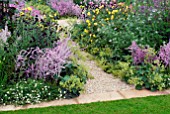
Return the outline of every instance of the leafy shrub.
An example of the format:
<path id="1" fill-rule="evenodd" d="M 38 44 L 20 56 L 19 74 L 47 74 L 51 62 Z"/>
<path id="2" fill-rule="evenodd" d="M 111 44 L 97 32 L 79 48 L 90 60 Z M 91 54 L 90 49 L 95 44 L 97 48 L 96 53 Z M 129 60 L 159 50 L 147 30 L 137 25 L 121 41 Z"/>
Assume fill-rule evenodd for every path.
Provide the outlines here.
<path id="1" fill-rule="evenodd" d="M 127 75 L 126 78 L 129 77 L 128 82 L 128 83 L 133 84 L 136 86 L 136 89 L 142 89 L 143 87 L 147 89 L 151 89 L 149 90 L 153 91 L 166 89 L 170 87 L 170 83 L 169 79 L 170 81 L 169 73 L 167 73 L 164 67 L 165 66 L 157 66 L 150 64 L 144 64 L 139 66 L 135 66 L 132 68 L 133 74 L 132 72 Z"/>
<path id="2" fill-rule="evenodd" d="M 23 17 L 17 21 L 17 27 L 16 25 L 13 37 L 19 37 L 17 36 L 21 37 L 21 39 L 18 44 L 18 48 L 19 50 L 26 49 L 30 47 L 37 47 L 37 46 L 41 48 L 48 47 L 52 47 L 53 43 L 59 39 L 58 35 L 56 31 L 58 27 L 56 24 L 50 21 L 51 22 L 48 22 L 45 20 L 41 22 L 41 21 L 39 22 L 37 18 L 29 17 L 25 16 Z M 14 39 L 16 38 L 12 38 Z"/>
<path id="3" fill-rule="evenodd" d="M 150 89 L 151 91 L 162 90 L 170 87 L 170 82 L 169 80 L 170 78 L 168 69 L 162 64 L 161 63 L 160 59 L 157 57 L 157 53 L 152 49 L 151 48 L 145 49 L 140 48 L 134 41 L 131 46 L 128 48 L 131 50 L 133 61 L 134 64 L 129 67 L 130 70 L 129 71 L 124 77 L 127 82 L 136 86 L 136 89 L 142 89 L 144 86 L 146 89 Z M 144 52 L 145 50 L 145 54 L 142 53 L 141 55 L 137 53 L 137 51 Z M 164 52 L 165 51 L 161 50 L 159 51 Z M 161 52 L 157 52 L 159 53 Z M 136 61 L 137 60 L 139 61 Z"/>
<path id="4" fill-rule="evenodd" d="M 71 93 L 72 93 L 77 96 L 81 93 L 80 92 L 84 90 L 84 83 L 82 82 L 81 81 L 79 77 L 71 75 L 71 76 L 66 75 L 66 76 L 63 77 L 59 83 L 60 86 L 65 90 Z"/>
<path id="5" fill-rule="evenodd" d="M 33 103 L 40 103 L 42 101 L 46 101 L 51 100 L 58 99 L 62 97 L 62 95 L 61 91 L 59 91 L 58 87 L 49 83 L 44 83 L 43 81 L 39 81 L 31 79 L 27 79 L 29 80 L 21 80 L 15 84 L 13 85 L 8 85 L 8 87 L 3 86 L 1 87 L 0 88 L 0 104 L 6 105 L 9 104 L 21 105 Z"/>

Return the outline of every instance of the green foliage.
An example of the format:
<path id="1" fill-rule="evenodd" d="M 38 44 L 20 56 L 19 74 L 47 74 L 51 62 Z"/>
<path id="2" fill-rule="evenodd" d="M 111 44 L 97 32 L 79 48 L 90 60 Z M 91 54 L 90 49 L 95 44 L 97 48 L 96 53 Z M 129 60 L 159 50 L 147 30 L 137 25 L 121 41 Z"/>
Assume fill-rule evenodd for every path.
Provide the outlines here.
<path id="1" fill-rule="evenodd" d="M 4 85 L 8 83 L 6 82 L 10 81 L 8 80 L 15 77 L 15 57 L 17 52 L 17 48 L 16 47 L 12 45 L 2 44 L 0 42 L 0 54 L 1 52 L 0 57 L 0 85 Z"/>
<path id="2" fill-rule="evenodd" d="M 142 89 L 143 87 L 147 89 L 150 89 L 151 91 L 162 90 L 170 87 L 170 79 L 169 72 L 168 74 L 166 70 L 163 65 L 162 67 L 161 65 L 156 66 L 152 64 L 146 63 L 148 64 L 144 64 L 139 66 L 135 66 L 131 67 L 132 72 L 127 73 L 126 78 L 127 78 L 127 82 L 131 84 L 134 84 L 136 87 L 136 89 Z"/>
<path id="3" fill-rule="evenodd" d="M 112 73 L 114 76 L 119 77 L 122 79 L 124 79 L 127 74 L 129 71 L 130 67 L 130 63 L 126 62 L 124 62 L 118 61 L 117 64 L 115 64 L 113 68 Z"/>
<path id="4" fill-rule="evenodd" d="M 5 87 L 6 86 L 1 86 L 0 89 L 0 104 L 7 105 L 5 104 L 10 104 L 21 105 L 33 103 L 38 103 L 42 101 L 46 101 L 51 100 L 58 99 L 63 96 L 56 85 L 52 85 L 49 83 L 44 83 L 43 81 L 37 80 L 29 79 L 27 80 L 21 80 L 18 82 L 14 84 L 9 85 Z"/>
<path id="5" fill-rule="evenodd" d="M 37 47 L 37 46 L 41 48 L 50 47 L 53 45 L 54 41 L 57 41 L 59 39 L 57 31 L 58 26 L 53 23 L 54 22 L 44 20 L 44 22 L 40 22 L 36 19 L 26 15 L 26 16 L 20 18 L 17 22 L 17 26 L 15 28 L 14 35 L 12 36 L 14 40 L 15 39 L 18 37 L 21 37 L 19 41 L 18 39 L 18 44 L 17 48 L 21 50 L 22 49 L 26 49 L 30 47 Z"/>
<path id="6" fill-rule="evenodd" d="M 77 41 L 82 48 L 101 59 L 103 56 L 107 61 L 107 62 L 120 60 L 124 60 L 123 56 L 124 56 L 130 53 L 125 49 L 130 45 L 132 41 L 135 41 L 143 45 L 148 45 L 158 50 L 160 46 L 161 45 L 169 40 L 169 38 L 167 35 L 166 29 L 170 27 L 170 26 L 164 19 L 164 13 L 159 11 L 157 12 L 151 12 L 148 17 L 136 9 L 137 11 L 133 12 L 134 9 L 131 10 L 128 6 L 122 5 L 118 6 L 113 8 L 105 8 L 91 9 L 86 12 L 87 16 L 87 18 L 85 22 L 75 26 L 73 30 L 73 34 L 72 36 L 73 40 Z M 110 49 L 109 54 L 104 51 L 107 50 Z M 100 54 L 103 53 L 104 52 L 104 54 Z"/>
<path id="7" fill-rule="evenodd" d="M 59 85 L 67 91 L 73 93 L 74 94 L 78 94 L 82 91 L 84 90 L 84 82 L 81 82 L 80 78 L 76 76 L 73 75 L 69 76 L 67 75 L 63 77 L 59 84 Z"/>

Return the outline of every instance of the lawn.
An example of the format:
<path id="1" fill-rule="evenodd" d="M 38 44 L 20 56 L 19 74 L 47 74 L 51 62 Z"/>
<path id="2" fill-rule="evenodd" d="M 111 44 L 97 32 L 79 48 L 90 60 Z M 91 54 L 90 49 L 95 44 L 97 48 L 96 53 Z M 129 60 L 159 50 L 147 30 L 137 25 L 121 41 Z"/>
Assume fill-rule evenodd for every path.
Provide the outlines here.
<path id="1" fill-rule="evenodd" d="M 96 114 L 94 113 L 101 114 L 169 114 L 170 110 L 170 102 L 167 101 L 170 101 L 170 95 L 166 95 L 164 96 L 153 96 L 142 98 L 135 98 L 131 99 L 114 101 L 104 102 L 99 102 L 87 104 L 73 105 L 61 106 L 42 108 L 30 109 L 26 110 L 12 111 L 4 112 L 0 112 L 0 114 L 77 114 L 75 113 L 84 114 Z"/>

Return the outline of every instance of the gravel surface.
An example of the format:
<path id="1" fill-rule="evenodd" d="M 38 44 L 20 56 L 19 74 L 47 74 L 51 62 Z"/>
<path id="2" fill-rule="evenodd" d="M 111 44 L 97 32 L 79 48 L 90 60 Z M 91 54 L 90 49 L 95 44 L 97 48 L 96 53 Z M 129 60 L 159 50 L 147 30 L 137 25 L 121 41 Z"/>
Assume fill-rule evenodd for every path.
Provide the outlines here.
<path id="1" fill-rule="evenodd" d="M 114 77 L 113 75 L 109 74 L 108 74 L 102 70 L 102 69 L 98 67 L 94 61 L 88 60 L 86 61 L 81 61 L 81 65 L 82 64 L 86 66 L 88 66 L 89 70 L 88 72 L 95 78 L 93 79 L 89 79 L 86 84 L 85 86 L 86 90 L 85 94 L 86 93 L 88 94 L 93 93 L 100 93 L 113 91 L 122 90 L 134 89 L 134 86 L 126 84 L 127 83 L 123 82 L 119 79 Z"/>

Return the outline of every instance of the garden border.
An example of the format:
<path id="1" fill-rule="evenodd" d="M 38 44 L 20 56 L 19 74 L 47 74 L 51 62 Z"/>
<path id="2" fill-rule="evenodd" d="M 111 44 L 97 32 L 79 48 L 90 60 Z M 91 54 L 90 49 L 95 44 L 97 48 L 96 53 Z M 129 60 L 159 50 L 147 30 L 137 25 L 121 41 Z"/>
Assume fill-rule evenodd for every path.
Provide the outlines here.
<path id="1" fill-rule="evenodd" d="M 17 106 L 15 107 L 14 105 L 0 106 L 0 111 L 7 111 L 18 110 L 25 109 L 36 108 L 40 108 L 52 106 L 59 106 L 75 104 L 80 104 L 96 102 L 109 101 L 116 100 L 127 99 L 141 97 L 153 96 L 166 95 L 170 94 L 170 90 L 159 91 L 153 92 L 150 91 L 145 89 L 143 90 L 137 90 L 134 89 L 130 90 L 122 90 L 109 92 L 101 93 L 83 94 L 76 98 L 72 99 L 66 99 L 56 100 L 48 102 L 44 102 L 37 104 L 32 105 L 30 104 L 22 106 Z"/>

